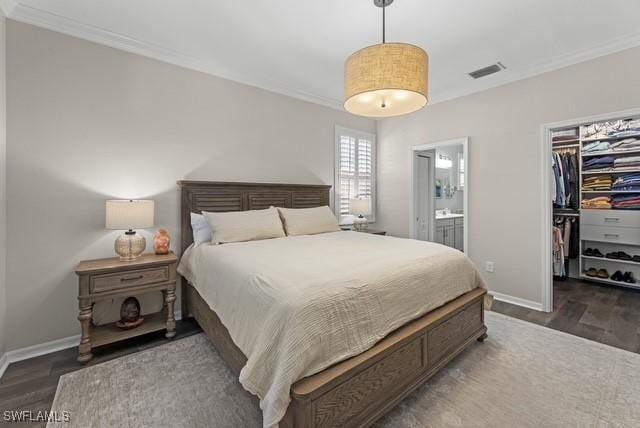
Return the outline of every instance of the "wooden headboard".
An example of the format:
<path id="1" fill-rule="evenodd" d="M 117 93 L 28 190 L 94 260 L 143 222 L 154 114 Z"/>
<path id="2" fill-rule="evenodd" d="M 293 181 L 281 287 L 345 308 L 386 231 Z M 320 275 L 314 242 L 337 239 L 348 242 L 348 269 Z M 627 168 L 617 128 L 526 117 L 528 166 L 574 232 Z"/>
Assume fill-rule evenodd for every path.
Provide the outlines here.
<path id="1" fill-rule="evenodd" d="M 236 211 L 263 209 L 273 206 L 291 208 L 308 208 L 329 205 L 329 197 L 330 185 L 280 184 L 189 181 L 177 181 L 181 189 L 181 252 L 184 252 L 193 241 L 193 236 L 190 219 L 190 212 L 199 213 L 203 211 L 215 212 Z"/>

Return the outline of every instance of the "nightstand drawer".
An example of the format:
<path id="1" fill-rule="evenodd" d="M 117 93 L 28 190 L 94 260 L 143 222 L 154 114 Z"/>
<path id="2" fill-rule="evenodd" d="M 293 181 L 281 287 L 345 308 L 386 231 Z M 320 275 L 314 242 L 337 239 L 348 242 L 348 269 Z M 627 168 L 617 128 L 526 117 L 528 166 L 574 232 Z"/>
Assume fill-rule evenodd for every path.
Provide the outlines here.
<path id="1" fill-rule="evenodd" d="M 169 266 L 162 266 L 162 267 L 134 270 L 116 273 L 99 275 L 92 276 L 90 282 L 90 293 L 98 293 L 136 286 L 164 282 L 169 280 Z"/>

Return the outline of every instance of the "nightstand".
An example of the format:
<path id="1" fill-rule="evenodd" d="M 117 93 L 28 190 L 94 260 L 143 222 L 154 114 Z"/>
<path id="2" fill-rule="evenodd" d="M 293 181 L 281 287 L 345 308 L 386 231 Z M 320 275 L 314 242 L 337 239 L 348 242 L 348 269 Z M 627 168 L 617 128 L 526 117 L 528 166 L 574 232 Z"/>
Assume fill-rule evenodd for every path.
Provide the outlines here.
<path id="1" fill-rule="evenodd" d="M 171 253 L 167 255 L 144 254 L 134 261 L 122 261 L 118 258 L 112 258 L 84 261 L 80 262 L 76 270 L 79 277 L 79 319 L 81 326 L 81 337 L 78 362 L 87 363 L 92 357 L 92 348 L 152 332 L 166 329 L 166 338 L 175 337 L 175 317 L 174 313 L 177 257 Z M 98 326 L 92 324 L 93 305 L 99 301 L 147 293 L 161 291 L 164 297 L 164 304 L 161 312 L 144 315 L 144 322 L 137 327 L 127 330 L 120 329 L 115 323 Z"/>
<path id="2" fill-rule="evenodd" d="M 382 230 L 371 229 L 367 229 L 360 232 L 365 233 L 367 233 L 377 235 L 386 235 L 387 232 Z"/>
<path id="3" fill-rule="evenodd" d="M 362 233 L 367 233 L 377 235 L 382 235 L 382 236 L 386 235 L 387 232 L 382 230 L 378 230 L 370 228 L 367 229 L 362 231 L 358 231 Z M 354 229 L 350 228 L 344 228 L 341 230 L 350 231 L 355 231 Z"/>

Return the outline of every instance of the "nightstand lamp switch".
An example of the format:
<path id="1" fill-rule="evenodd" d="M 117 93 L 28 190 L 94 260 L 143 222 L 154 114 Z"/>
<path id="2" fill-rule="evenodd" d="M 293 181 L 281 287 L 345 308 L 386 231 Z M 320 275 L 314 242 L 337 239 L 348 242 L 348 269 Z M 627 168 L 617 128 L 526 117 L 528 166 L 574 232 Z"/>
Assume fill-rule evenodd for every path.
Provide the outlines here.
<path id="1" fill-rule="evenodd" d="M 367 229 L 368 223 L 366 216 L 371 214 L 371 199 L 365 198 L 354 198 L 350 200 L 350 213 L 357 216 L 354 220 L 353 224 L 355 231 L 363 231 Z"/>
<path id="2" fill-rule="evenodd" d="M 125 233 L 117 238 L 114 244 L 115 252 L 119 255 L 121 260 L 126 261 L 134 260 L 140 256 L 144 251 L 146 247 L 146 241 L 144 237 L 136 233 L 134 229 L 149 228 L 154 226 L 154 201 L 150 200 L 108 200 L 106 203 L 106 228 L 116 230 L 126 230 Z"/>

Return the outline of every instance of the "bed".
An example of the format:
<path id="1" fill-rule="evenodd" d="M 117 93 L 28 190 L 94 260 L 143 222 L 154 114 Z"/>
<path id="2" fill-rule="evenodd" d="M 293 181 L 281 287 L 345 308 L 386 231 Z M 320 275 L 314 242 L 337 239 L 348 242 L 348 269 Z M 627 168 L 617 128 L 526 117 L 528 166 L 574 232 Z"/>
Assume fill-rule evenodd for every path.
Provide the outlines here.
<path id="1" fill-rule="evenodd" d="M 329 205 L 329 186 L 181 181 L 181 222 L 183 262 L 189 257 L 189 266 L 199 267 L 200 274 L 185 273 L 192 283 L 182 280 L 182 315 L 195 317 L 222 357 L 239 377 L 245 388 L 261 396 L 266 426 L 301 427 L 366 426 L 371 424 L 476 340 L 486 339 L 483 305 L 484 290 L 475 270 L 465 269 L 466 259 L 454 250 L 431 244 L 352 232 L 335 232 L 314 236 L 291 237 L 192 249 L 190 213 L 255 210 L 269 207 L 308 208 Z M 291 343 L 300 344 L 300 334 L 317 349 L 322 346 L 329 350 L 317 358 L 301 352 L 292 359 Z M 379 337 L 359 336 L 357 329 L 338 328 L 352 316 L 359 324 L 381 333 Z M 365 258 L 365 266 L 357 265 L 357 258 L 346 264 L 344 255 L 369 247 L 379 260 Z M 420 268 L 441 271 L 435 284 L 422 280 Z M 407 293 L 393 295 L 393 282 L 401 279 Z M 344 252 L 343 257 L 320 257 L 333 248 Z M 395 300 L 403 300 L 408 313 L 393 309 Z M 258 285 L 243 288 L 244 275 L 252 281 L 259 278 Z M 345 301 L 332 299 L 346 289 L 351 293 Z M 429 257 L 411 259 L 412 251 L 422 252 Z M 251 335 L 251 323 L 260 328 L 261 335 Z M 250 311 L 243 315 L 233 309 L 240 306 Z M 271 354 L 285 354 L 274 361 L 270 362 Z M 418 262 L 424 259 L 433 264 L 420 267 Z M 466 272 L 466 277 L 457 277 L 451 272 Z M 261 390 L 261 382 L 276 387 Z M 270 311 L 278 315 L 273 323 L 269 317 Z M 280 260 L 287 260 L 288 266 L 278 266 Z M 262 362 L 274 370 L 262 370 Z M 313 285 L 311 278 L 324 280 Z M 205 284 L 215 277 L 217 284 Z M 269 309 L 277 302 L 278 311 Z M 270 329 L 271 324 L 285 327 Z M 287 296 L 287 302 L 281 303 L 282 296 Z"/>

